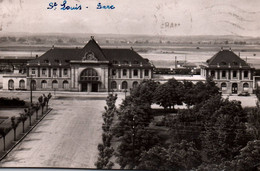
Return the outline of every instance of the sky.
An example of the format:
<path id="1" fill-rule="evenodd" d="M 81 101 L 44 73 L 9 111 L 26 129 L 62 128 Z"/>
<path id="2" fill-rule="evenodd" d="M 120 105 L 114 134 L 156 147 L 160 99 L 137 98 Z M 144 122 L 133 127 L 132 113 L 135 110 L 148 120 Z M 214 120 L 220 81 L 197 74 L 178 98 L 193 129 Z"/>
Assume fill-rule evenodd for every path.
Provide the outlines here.
<path id="1" fill-rule="evenodd" d="M 82 10 L 60 10 L 63 0 L 0 0 L 0 33 L 42 33 L 78 33 L 111 34 L 129 34 L 179 36 L 202 35 L 230 35 L 245 36 L 260 37 L 260 0 L 67 0 L 67 6 L 72 6 L 81 5 Z M 113 5 L 115 9 L 96 9 L 98 3 L 105 5 Z M 50 2 L 55 2 L 59 5 L 55 9 L 47 9 Z"/>

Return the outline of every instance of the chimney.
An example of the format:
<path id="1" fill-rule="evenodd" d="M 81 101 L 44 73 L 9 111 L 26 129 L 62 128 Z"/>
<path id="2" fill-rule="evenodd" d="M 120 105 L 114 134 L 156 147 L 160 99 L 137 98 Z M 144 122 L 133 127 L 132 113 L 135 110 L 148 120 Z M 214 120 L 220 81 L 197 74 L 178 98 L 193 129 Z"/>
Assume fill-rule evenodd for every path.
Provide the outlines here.
<path id="1" fill-rule="evenodd" d="M 232 51 L 231 47 L 230 46 L 229 51 Z"/>
<path id="2" fill-rule="evenodd" d="M 221 47 L 221 51 L 223 51 L 223 47 Z"/>
<path id="3" fill-rule="evenodd" d="M 52 45 L 52 49 L 54 49 L 54 47 L 56 46 Z"/>
<path id="4" fill-rule="evenodd" d="M 36 55 L 36 58 L 38 58 L 38 55 Z"/>
<path id="5" fill-rule="evenodd" d="M 132 50 L 134 50 L 132 46 L 129 48 Z"/>
<path id="6" fill-rule="evenodd" d="M 94 36 L 91 36 L 91 39 L 94 40 Z"/>

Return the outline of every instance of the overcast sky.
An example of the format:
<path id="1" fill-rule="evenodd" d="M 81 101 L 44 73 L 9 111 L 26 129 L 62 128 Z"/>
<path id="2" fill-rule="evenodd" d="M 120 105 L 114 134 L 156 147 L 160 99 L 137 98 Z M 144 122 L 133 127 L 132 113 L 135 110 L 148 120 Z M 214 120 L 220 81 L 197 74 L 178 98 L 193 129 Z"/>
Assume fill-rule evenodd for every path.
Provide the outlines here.
<path id="1" fill-rule="evenodd" d="M 130 34 L 174 35 L 236 35 L 260 37 L 260 0 L 67 0 L 67 5 L 73 6 L 81 4 L 83 10 L 73 11 L 66 11 L 60 10 L 63 0 L 56 0 L 59 5 L 56 10 L 51 10 L 47 9 L 49 3 L 55 1 L 51 0 L 0 0 L 0 29 L 2 33 L 9 32 L 51 33 L 97 33 Z M 99 10 L 95 8 L 99 2 L 105 5 L 114 5 L 116 9 L 110 10 Z"/>

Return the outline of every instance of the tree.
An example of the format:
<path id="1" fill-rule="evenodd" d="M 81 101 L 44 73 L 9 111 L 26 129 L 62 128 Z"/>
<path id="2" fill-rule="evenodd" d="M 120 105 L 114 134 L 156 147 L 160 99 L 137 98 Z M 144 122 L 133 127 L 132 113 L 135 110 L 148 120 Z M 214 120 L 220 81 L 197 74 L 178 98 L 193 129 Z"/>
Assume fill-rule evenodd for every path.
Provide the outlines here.
<path id="1" fill-rule="evenodd" d="M 179 82 L 174 79 L 170 79 L 169 81 L 161 85 L 159 85 L 154 94 L 154 102 L 159 105 L 164 107 L 164 109 L 173 107 L 177 104 L 182 104 L 182 102 L 181 100 L 183 96 L 183 84 Z"/>
<path id="2" fill-rule="evenodd" d="M 216 103 L 213 96 L 208 102 L 204 104 L 204 107 L 201 112 L 207 115 L 207 117 L 203 117 L 204 119 L 206 118 L 208 119 L 203 121 L 204 125 L 205 132 L 201 136 L 202 145 L 204 153 L 207 155 L 209 163 L 220 164 L 224 160 L 231 160 L 238 154 L 240 149 L 244 147 L 248 141 L 253 138 L 248 134 L 247 129 L 245 124 L 247 120 L 247 115 L 243 109 L 240 102 L 236 101 L 230 101 L 227 99 L 221 99 L 219 103 Z M 209 109 L 211 105 L 215 104 L 215 110 L 211 108 L 208 112 L 205 111 L 205 107 Z"/>
<path id="3" fill-rule="evenodd" d="M 113 122 L 114 115 L 116 112 L 116 108 L 115 104 L 117 99 L 117 94 L 113 95 L 114 94 L 109 94 L 106 100 L 106 101 L 107 106 L 105 106 L 105 111 L 102 115 L 104 123 L 102 125 L 103 132 L 102 136 L 102 140 L 103 144 L 100 144 L 98 145 L 99 155 L 97 162 L 95 162 L 95 167 L 96 165 L 97 169 L 111 169 L 114 164 L 110 161 L 109 161 L 112 156 L 114 152 L 114 150 L 111 146 L 111 141 L 113 134 L 112 136 L 111 130 L 111 126 Z"/>
<path id="4" fill-rule="evenodd" d="M 33 108 L 31 107 L 26 108 L 28 109 L 24 109 L 25 114 L 29 117 L 29 121 L 31 127 L 32 124 L 31 121 L 31 117 L 33 113 Z"/>
<path id="5" fill-rule="evenodd" d="M 35 109 L 36 113 L 36 120 L 38 120 L 38 112 L 40 108 L 41 105 L 40 105 L 38 101 L 33 107 Z"/>
<path id="6" fill-rule="evenodd" d="M 183 140 L 182 142 L 172 144 L 167 148 L 159 146 L 156 146 L 152 148 L 147 151 L 142 153 L 140 161 L 141 161 L 138 167 L 139 169 L 150 170 L 162 170 L 166 171 L 175 170 L 190 170 L 200 165 L 202 160 L 201 159 L 200 151 L 195 148 L 194 143 Z"/>
<path id="7" fill-rule="evenodd" d="M 17 120 L 15 116 L 14 116 L 12 117 L 11 118 L 11 124 L 12 128 L 14 131 L 14 141 L 16 141 L 16 128 L 18 127 L 19 123 L 20 120 L 18 118 Z"/>
<path id="8" fill-rule="evenodd" d="M 2 136 L 3 140 L 4 148 L 4 152 L 6 149 L 5 138 L 7 134 L 11 129 L 10 127 L 0 127 L 0 135 Z"/>
<path id="9" fill-rule="evenodd" d="M 49 100 L 50 100 L 52 96 L 51 93 L 48 93 L 47 97 L 44 93 L 43 96 L 43 100 L 46 105 L 47 109 L 48 109 Z"/>
<path id="10" fill-rule="evenodd" d="M 171 166 L 169 165 L 168 158 L 168 149 L 165 148 L 158 145 L 153 147 L 147 151 L 146 151 L 141 154 L 140 163 L 138 166 L 138 169 L 143 170 L 150 170 L 163 171 L 170 170 Z"/>
<path id="11" fill-rule="evenodd" d="M 159 83 L 154 81 L 155 80 L 143 80 L 137 87 L 132 89 L 130 93 L 133 98 L 141 103 L 149 103 L 150 106 L 153 103 L 154 93 L 156 89 L 159 85 Z"/>
<path id="12" fill-rule="evenodd" d="M 44 97 L 42 96 L 41 95 L 38 99 L 39 102 L 41 106 L 42 110 L 42 116 L 43 114 L 43 109 L 45 105 Z"/>
<path id="13" fill-rule="evenodd" d="M 20 113 L 20 117 L 19 118 L 20 122 L 22 122 L 23 126 L 23 134 L 25 132 L 24 128 L 24 124 L 27 119 L 27 115 L 24 113 Z"/>
<path id="14" fill-rule="evenodd" d="M 158 142 L 158 138 L 154 132 L 150 131 L 148 127 L 150 123 L 153 118 L 150 106 L 148 103 L 143 104 L 139 102 L 130 95 L 123 101 L 117 114 L 119 122 L 114 126 L 113 133 L 115 136 L 119 138 L 120 143 L 116 151 L 116 158 L 117 156 L 116 162 L 123 168 L 128 168 L 132 169 L 138 166 L 139 162 L 140 154 L 145 151 L 152 147 Z"/>
<path id="15" fill-rule="evenodd" d="M 235 169 L 239 171 L 252 170 L 257 170 L 257 166 L 258 168 L 260 165 L 260 140 L 256 140 L 252 141 L 249 141 L 245 147 L 240 150 L 240 154 L 234 158 L 236 159 L 232 161 L 230 165 L 233 168 L 237 168 Z"/>

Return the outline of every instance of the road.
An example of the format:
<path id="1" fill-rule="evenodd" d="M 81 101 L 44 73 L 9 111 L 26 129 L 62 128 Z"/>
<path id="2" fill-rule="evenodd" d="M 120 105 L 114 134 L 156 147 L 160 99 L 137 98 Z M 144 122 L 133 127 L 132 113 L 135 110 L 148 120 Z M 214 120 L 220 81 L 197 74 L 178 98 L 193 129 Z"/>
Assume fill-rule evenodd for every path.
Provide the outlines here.
<path id="1" fill-rule="evenodd" d="M 50 105 L 53 109 L 34 129 L 5 159 L 0 162 L 0 167 L 53 167 L 86 168 L 95 168 L 94 162 L 95 164 L 98 154 L 97 145 L 101 142 L 102 128 L 101 130 L 102 120 L 102 114 L 105 104 L 105 99 L 107 95 L 104 94 L 97 97 L 83 96 L 67 95 L 57 96 L 52 99 Z"/>

